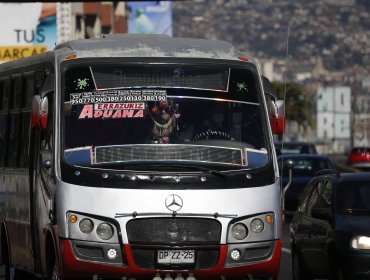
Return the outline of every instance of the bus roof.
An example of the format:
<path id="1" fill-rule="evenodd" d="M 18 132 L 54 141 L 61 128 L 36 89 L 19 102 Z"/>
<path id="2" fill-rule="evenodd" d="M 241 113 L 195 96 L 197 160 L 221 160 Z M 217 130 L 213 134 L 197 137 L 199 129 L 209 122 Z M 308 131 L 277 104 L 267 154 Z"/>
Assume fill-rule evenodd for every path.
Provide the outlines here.
<path id="1" fill-rule="evenodd" d="M 43 53 L 24 58 L 14 60 L 2 63 L 0 63 L 0 72 L 14 69 L 19 68 L 26 67 L 37 64 L 37 63 L 50 62 L 54 64 L 54 54 L 52 51 L 48 51 Z"/>
<path id="2" fill-rule="evenodd" d="M 118 34 L 112 35 L 103 35 L 102 38 L 96 39 L 74 40 L 59 44 L 55 47 L 54 51 L 62 51 L 63 55 L 70 54 L 76 55 L 77 58 L 96 57 L 157 57 L 162 58 L 166 57 L 181 58 L 204 58 L 215 59 L 238 60 L 245 56 L 240 52 L 230 43 L 223 41 L 201 39 L 183 38 L 175 38 L 164 35 L 119 34 Z"/>

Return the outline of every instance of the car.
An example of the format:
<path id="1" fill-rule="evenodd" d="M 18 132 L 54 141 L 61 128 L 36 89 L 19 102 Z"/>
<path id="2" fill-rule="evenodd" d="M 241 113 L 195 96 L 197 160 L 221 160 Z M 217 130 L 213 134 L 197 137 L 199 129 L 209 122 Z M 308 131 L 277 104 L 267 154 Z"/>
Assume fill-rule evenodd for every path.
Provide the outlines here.
<path id="1" fill-rule="evenodd" d="M 350 153 L 348 158 L 348 162 L 349 166 L 357 168 L 370 168 L 370 147 L 353 147 Z"/>
<path id="2" fill-rule="evenodd" d="M 370 173 L 366 172 L 358 173 L 334 173 L 317 176 L 310 181 L 300 201 L 298 209 L 293 218 L 290 225 L 290 237 L 292 260 L 292 268 L 293 280 L 305 280 L 317 278 L 343 279 L 347 280 L 369 279 L 370 253 Z"/>
<path id="3" fill-rule="evenodd" d="M 317 172 L 325 169 L 336 170 L 336 168 L 332 161 L 326 156 L 322 155 L 314 154 L 291 154 L 287 155 L 279 156 L 278 159 L 280 173 L 282 177 L 282 189 L 287 185 L 289 176 L 289 171 L 286 165 L 287 161 L 291 160 L 293 161 L 292 176 L 292 182 L 285 195 L 285 209 L 287 213 L 295 211 L 297 208 L 299 200 L 308 182 L 315 176 Z"/>
<path id="4" fill-rule="evenodd" d="M 318 154 L 316 148 L 315 144 L 310 142 L 305 142 L 293 141 L 291 142 L 275 142 L 275 147 L 276 153 L 278 156 L 286 154 Z"/>

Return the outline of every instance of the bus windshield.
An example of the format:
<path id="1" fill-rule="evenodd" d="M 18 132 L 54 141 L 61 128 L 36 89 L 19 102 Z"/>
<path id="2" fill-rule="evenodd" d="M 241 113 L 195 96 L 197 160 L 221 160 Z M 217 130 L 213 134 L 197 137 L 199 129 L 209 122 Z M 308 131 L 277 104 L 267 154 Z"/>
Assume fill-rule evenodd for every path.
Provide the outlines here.
<path id="1" fill-rule="evenodd" d="M 65 162 L 71 165 L 98 168 L 124 169 L 129 167 L 162 163 L 175 164 L 204 164 L 220 170 L 261 168 L 268 163 L 267 133 L 262 120 L 265 115 L 262 110 L 262 97 L 256 72 L 251 69 L 238 67 L 155 64 L 142 65 L 132 64 L 91 64 L 82 66 L 70 66 L 63 72 L 64 110 L 64 134 L 63 145 Z"/>

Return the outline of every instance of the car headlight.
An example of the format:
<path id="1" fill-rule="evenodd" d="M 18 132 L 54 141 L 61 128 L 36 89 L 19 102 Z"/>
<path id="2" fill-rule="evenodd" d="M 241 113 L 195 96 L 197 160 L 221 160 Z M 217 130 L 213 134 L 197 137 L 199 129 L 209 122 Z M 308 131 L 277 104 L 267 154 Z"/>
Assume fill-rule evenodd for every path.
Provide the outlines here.
<path id="1" fill-rule="evenodd" d="M 369 250 L 370 248 L 370 237 L 364 236 L 358 236 L 356 237 L 351 239 L 350 244 L 353 249 L 362 250 Z"/>
<path id="2" fill-rule="evenodd" d="M 262 220 L 260 219 L 254 219 L 251 223 L 250 225 L 251 229 L 253 232 L 258 233 L 262 232 L 264 228 L 264 224 Z"/>
<path id="3" fill-rule="evenodd" d="M 236 223 L 238 224 L 233 225 L 232 230 L 232 234 L 235 239 L 240 240 L 244 239 L 247 235 L 248 234 L 248 230 L 245 225 L 241 223 Z"/>
<path id="4" fill-rule="evenodd" d="M 114 230 L 112 226 L 110 224 L 106 223 L 101 223 L 97 228 L 96 232 L 99 238 L 104 239 L 102 240 L 107 240 L 111 238 L 112 238 L 113 234 L 114 234 Z"/>

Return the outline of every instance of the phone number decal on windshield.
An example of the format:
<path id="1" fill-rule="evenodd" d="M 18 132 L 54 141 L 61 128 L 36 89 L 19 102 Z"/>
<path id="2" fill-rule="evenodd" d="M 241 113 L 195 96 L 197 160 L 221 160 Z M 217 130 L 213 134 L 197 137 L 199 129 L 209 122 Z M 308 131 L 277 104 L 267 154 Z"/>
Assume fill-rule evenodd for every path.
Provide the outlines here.
<path id="1" fill-rule="evenodd" d="M 167 94 L 166 90 L 153 90 L 147 89 L 145 90 L 110 90 L 94 92 L 90 92 L 74 93 L 70 94 L 70 99 L 71 105 L 86 104 L 99 103 L 122 102 L 132 102 L 139 101 L 137 102 L 154 101 L 167 101 Z"/>

